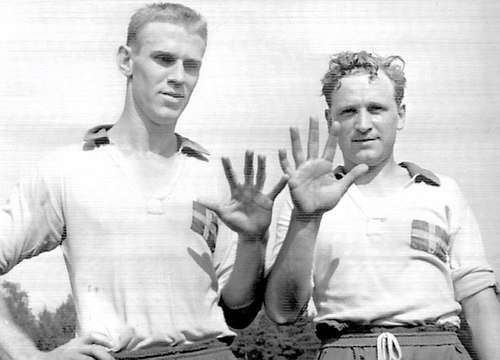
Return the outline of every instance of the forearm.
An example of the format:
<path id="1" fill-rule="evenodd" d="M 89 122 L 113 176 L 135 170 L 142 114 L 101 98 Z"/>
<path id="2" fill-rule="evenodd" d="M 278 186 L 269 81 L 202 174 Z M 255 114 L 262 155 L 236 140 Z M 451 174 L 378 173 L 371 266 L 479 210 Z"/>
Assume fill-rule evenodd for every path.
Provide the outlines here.
<path id="1" fill-rule="evenodd" d="M 235 261 L 231 275 L 228 281 L 222 290 L 221 297 L 221 301 L 225 314 L 226 320 L 231 327 L 238 328 L 243 328 L 249 325 L 254 319 L 261 307 L 263 295 L 263 279 L 265 248 L 265 241 L 263 241 L 262 236 L 250 237 L 240 234 Z"/>
<path id="2" fill-rule="evenodd" d="M 258 290 L 261 285 L 263 278 L 263 272 L 265 252 L 265 243 L 260 239 L 254 238 L 250 239 L 240 234 L 237 248 L 235 261 L 231 275 L 227 283 L 222 290 L 222 296 L 225 304 L 234 309 L 244 307 L 255 301 L 259 294 Z"/>
<path id="3" fill-rule="evenodd" d="M 492 288 L 488 288 L 462 301 L 462 303 L 467 321 L 471 330 L 474 346 L 481 360 L 500 359 L 500 304 Z"/>
<path id="4" fill-rule="evenodd" d="M 264 303 L 265 303 L 267 315 L 277 323 L 290 323 L 295 321 L 299 316 L 301 311 L 309 300 L 311 292 L 311 274 L 314 255 L 314 249 L 317 235 L 322 217 L 308 218 L 301 218 L 294 209 L 286 236 L 279 254 L 267 279 Z"/>
<path id="5" fill-rule="evenodd" d="M 11 315 L 4 299 L 0 296 L 0 358 L 7 360 L 29 360 L 36 359 L 40 352 L 36 348 L 33 342 L 28 337 L 15 323 Z"/>

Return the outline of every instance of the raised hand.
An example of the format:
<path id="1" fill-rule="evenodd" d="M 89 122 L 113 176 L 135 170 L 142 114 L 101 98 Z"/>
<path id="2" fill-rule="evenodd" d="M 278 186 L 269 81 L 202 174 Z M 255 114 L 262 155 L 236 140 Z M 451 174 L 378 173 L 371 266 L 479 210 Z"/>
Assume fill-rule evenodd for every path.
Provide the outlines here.
<path id="1" fill-rule="evenodd" d="M 223 222 L 231 229 L 236 232 L 244 234 L 248 236 L 261 236 L 266 233 L 271 221 L 272 213 L 272 207 L 275 199 L 286 185 L 288 176 L 284 175 L 267 195 L 262 192 L 266 176 L 266 159 L 264 155 L 258 155 L 257 173 L 254 182 L 254 172 L 253 159 L 254 155 L 252 151 L 247 150 L 245 154 L 244 175 L 244 184 L 238 183 L 237 178 L 234 172 L 229 158 L 225 157 L 222 158 L 222 163 L 230 189 L 231 197 L 226 203 L 219 203 L 215 201 L 207 199 L 201 199 L 198 201 L 216 213 Z"/>
<path id="2" fill-rule="evenodd" d="M 309 216 L 320 215 L 336 206 L 340 199 L 355 180 L 368 171 L 368 165 L 362 164 L 355 167 L 340 180 L 336 179 L 333 174 L 333 161 L 336 149 L 339 126 L 338 122 L 333 123 L 321 158 L 318 158 L 319 146 L 319 130 L 318 119 L 310 118 L 307 154 L 306 159 L 301 143 L 299 131 L 295 126 L 290 128 L 291 145 L 296 169 L 292 168 L 287 158 L 286 150 L 280 149 L 279 154 L 280 164 L 285 174 L 289 176 L 288 182 L 293 203 L 300 215 Z"/>

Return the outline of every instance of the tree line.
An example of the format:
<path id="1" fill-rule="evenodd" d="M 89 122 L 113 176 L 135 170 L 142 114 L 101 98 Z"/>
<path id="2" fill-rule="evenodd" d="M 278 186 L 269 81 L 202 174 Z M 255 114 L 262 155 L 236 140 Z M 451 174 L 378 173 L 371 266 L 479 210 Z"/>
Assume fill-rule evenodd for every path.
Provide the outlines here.
<path id="1" fill-rule="evenodd" d="M 312 326 L 307 320 L 303 319 L 291 326 L 277 326 L 261 311 L 251 325 L 245 329 L 237 331 L 238 337 L 232 345 L 232 349 L 236 357 L 247 360 L 279 360 L 290 359 L 305 360 L 314 359 L 314 355 L 318 342 L 314 334 Z M 28 294 L 16 283 L 5 281 L 1 284 L 0 289 L 16 322 L 21 328 L 34 342 L 40 350 L 48 351 L 71 340 L 75 336 L 76 324 L 76 315 L 73 300 L 71 295 L 58 307 L 54 311 L 44 310 L 35 315 L 30 307 Z"/>

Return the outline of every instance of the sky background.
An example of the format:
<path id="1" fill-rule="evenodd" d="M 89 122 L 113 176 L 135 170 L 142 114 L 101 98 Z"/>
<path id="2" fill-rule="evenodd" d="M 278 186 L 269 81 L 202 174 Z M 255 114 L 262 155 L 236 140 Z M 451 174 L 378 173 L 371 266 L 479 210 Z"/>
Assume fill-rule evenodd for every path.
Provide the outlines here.
<path id="1" fill-rule="evenodd" d="M 463 1 L 408 0 L 227 1 L 194 0 L 182 2 L 200 11 L 209 21 L 209 42 L 199 82 L 191 101 L 178 124 L 178 132 L 203 144 L 214 153 L 230 155 L 240 174 L 244 150 L 250 148 L 267 155 L 269 169 L 268 186 L 281 176 L 276 152 L 279 147 L 288 148 L 288 126 L 300 126 L 305 136 L 309 116 L 323 117 L 325 106 L 320 94 L 320 79 L 326 70 L 330 54 L 346 50 L 365 50 L 383 55 L 400 55 L 405 59 L 408 85 L 406 90 L 407 120 L 406 128 L 400 132 L 395 152 L 397 161 L 411 161 L 457 181 L 471 204 L 481 228 L 489 261 L 500 275 L 500 168 L 498 158 L 500 151 L 500 73 L 498 66 L 500 55 L 500 3 L 496 0 Z M 99 124 L 116 122 L 122 110 L 126 79 L 118 71 L 115 61 L 116 49 L 125 41 L 126 29 L 131 14 L 146 2 L 125 0 L 46 0 L 42 1 L 0 0 L 0 174 L 0 201 L 4 204 L 19 179 L 44 155 L 59 146 L 80 141 L 86 129 Z M 63 302 L 70 290 L 61 253 L 57 250 L 22 263 L 2 278 L 19 283 L 28 292 L 33 310 L 53 309 Z M 283 198 L 279 197 L 277 211 Z"/>

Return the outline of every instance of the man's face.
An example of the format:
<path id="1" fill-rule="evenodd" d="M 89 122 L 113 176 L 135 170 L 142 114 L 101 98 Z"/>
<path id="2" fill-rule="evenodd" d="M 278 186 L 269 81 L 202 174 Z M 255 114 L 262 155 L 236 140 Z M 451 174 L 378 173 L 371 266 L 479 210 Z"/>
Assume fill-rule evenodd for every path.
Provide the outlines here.
<path id="1" fill-rule="evenodd" d="M 168 23 L 158 22 L 148 24 L 138 33 L 137 40 L 140 49 L 132 52 L 132 94 L 135 107 L 140 116 L 148 119 L 158 125 L 170 124 L 175 123 L 187 105 L 198 80 L 200 68 L 206 45 L 205 41 L 197 34 L 188 31 L 182 26 Z"/>
<path id="2" fill-rule="evenodd" d="M 405 113 L 405 108 L 396 104 L 394 97 L 394 86 L 392 82 L 383 71 L 379 71 L 378 76 L 370 80 L 369 74 L 363 73 L 355 74 L 342 78 L 340 88 L 331 94 L 331 106 L 326 114 L 330 125 L 332 120 L 341 123 L 338 143 L 344 158 L 345 166 L 349 169 L 356 165 L 363 163 L 371 167 L 380 165 L 392 158 L 394 145 L 397 131 L 404 127 Z"/>

